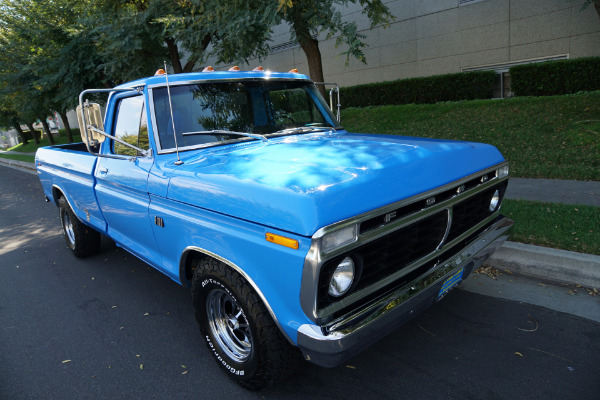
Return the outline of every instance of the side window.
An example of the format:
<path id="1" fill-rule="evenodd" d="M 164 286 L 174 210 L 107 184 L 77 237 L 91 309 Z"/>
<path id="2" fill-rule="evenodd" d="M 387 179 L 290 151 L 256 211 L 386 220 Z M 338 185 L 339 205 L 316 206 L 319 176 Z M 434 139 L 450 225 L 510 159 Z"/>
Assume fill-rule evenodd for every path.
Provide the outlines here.
<path id="1" fill-rule="evenodd" d="M 145 150 L 149 149 L 148 129 L 146 115 L 144 111 L 144 101 L 143 96 L 136 96 L 123 99 L 119 101 L 114 133 L 115 137 L 142 149 Z M 115 154 L 131 156 L 138 155 L 135 149 L 124 145 L 114 140 L 113 150 Z"/>
<path id="2" fill-rule="evenodd" d="M 308 124 L 321 124 L 325 122 L 323 117 L 316 107 L 309 94 L 304 90 L 299 87 L 294 89 L 286 89 L 267 92 L 271 103 L 274 122 L 275 126 L 283 126 L 287 127 L 296 126 L 302 126 Z"/>

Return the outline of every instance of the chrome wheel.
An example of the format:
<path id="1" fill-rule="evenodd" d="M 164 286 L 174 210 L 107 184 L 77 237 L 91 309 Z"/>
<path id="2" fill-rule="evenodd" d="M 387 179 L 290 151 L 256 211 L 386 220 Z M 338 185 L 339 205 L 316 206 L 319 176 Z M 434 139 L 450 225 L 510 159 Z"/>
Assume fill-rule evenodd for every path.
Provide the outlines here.
<path id="1" fill-rule="evenodd" d="M 246 361 L 250 356 L 252 349 L 252 335 L 248 321 L 242 309 L 232 297 L 224 289 L 214 289 L 207 295 L 206 308 L 209 326 L 215 339 L 224 352 L 233 360 L 239 363 Z"/>
<path id="2" fill-rule="evenodd" d="M 67 239 L 72 246 L 74 246 L 76 241 L 75 236 L 73 225 L 70 217 L 68 212 L 64 212 L 62 216 L 62 218 L 63 228 Z"/>

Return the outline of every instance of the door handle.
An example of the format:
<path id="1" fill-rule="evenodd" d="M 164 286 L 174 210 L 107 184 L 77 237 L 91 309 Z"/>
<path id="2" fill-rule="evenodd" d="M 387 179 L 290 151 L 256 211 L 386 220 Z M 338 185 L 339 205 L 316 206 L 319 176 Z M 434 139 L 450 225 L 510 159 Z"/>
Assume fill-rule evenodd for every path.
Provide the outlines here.
<path id="1" fill-rule="evenodd" d="M 110 171 L 106 168 L 100 168 L 99 171 L 102 174 L 106 174 Z"/>

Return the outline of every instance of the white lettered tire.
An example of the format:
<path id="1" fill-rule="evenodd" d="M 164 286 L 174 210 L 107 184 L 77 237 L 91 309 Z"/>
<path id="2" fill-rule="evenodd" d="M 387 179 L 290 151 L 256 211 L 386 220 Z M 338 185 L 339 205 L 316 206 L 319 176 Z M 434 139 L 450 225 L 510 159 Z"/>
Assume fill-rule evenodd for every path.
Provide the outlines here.
<path id="1" fill-rule="evenodd" d="M 248 282 L 243 277 L 221 262 L 210 258 L 205 258 L 197 260 L 192 283 L 192 295 L 196 318 L 199 324 L 202 337 L 214 359 L 227 375 L 244 387 L 251 390 L 259 390 L 289 375 L 294 369 L 299 353 L 282 335 L 259 297 Z"/>

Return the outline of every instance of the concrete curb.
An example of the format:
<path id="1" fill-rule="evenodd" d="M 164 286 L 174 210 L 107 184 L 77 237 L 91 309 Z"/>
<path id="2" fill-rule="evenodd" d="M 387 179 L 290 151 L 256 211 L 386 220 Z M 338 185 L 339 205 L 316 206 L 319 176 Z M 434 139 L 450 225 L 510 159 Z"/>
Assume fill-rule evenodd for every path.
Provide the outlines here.
<path id="1" fill-rule="evenodd" d="M 34 163 L 26 162 L 0 157 L 0 165 L 19 170 L 25 172 L 37 175 L 37 171 Z"/>
<path id="2" fill-rule="evenodd" d="M 595 288 L 600 288 L 600 256 L 555 249 L 513 242 L 507 242 L 487 260 L 486 264 L 499 269 L 507 269 L 525 275 L 536 278 L 574 284 L 580 284 L 586 287 Z"/>

